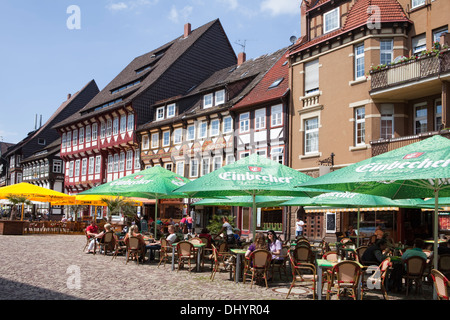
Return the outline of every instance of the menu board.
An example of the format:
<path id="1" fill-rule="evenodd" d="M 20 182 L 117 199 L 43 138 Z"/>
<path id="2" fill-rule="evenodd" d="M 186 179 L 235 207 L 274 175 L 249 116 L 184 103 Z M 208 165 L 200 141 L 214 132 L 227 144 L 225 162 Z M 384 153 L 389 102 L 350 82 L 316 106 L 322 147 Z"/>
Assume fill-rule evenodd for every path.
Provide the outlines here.
<path id="1" fill-rule="evenodd" d="M 440 213 L 438 217 L 439 229 L 440 230 L 450 230 L 450 213 Z"/>
<path id="2" fill-rule="evenodd" d="M 336 231 L 336 213 L 334 212 L 326 212 L 326 233 L 335 233 Z"/>

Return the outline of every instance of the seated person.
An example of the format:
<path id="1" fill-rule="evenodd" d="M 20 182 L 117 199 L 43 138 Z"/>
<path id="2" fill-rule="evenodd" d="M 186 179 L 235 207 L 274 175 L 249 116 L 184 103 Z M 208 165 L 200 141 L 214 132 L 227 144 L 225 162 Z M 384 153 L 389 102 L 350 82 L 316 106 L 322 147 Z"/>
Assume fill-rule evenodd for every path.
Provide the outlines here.
<path id="1" fill-rule="evenodd" d="M 131 237 L 135 237 L 139 239 L 139 248 L 141 252 L 141 256 L 144 257 L 146 252 L 146 244 L 142 234 L 139 233 L 139 230 L 137 225 L 132 225 L 129 230 L 124 239 L 124 242 L 128 245 L 130 236 Z"/>
<path id="2" fill-rule="evenodd" d="M 371 246 L 367 248 L 361 258 L 361 261 L 363 265 L 375 264 L 379 265 L 387 256 L 384 252 L 387 248 L 387 241 L 384 239 L 379 239 Z"/>
<path id="3" fill-rule="evenodd" d="M 234 229 L 233 229 L 235 241 L 235 243 L 239 246 L 241 245 L 240 230 L 241 229 L 236 228 Z"/>
<path id="4" fill-rule="evenodd" d="M 203 228 L 201 231 L 201 234 L 200 232 L 199 237 L 203 237 L 208 239 L 208 244 L 207 242 L 206 248 L 211 248 L 212 241 L 212 237 L 207 228 Z"/>
<path id="5" fill-rule="evenodd" d="M 275 263 L 280 264 L 283 262 L 284 258 L 279 256 L 281 253 L 282 247 L 282 243 L 277 237 L 274 231 L 273 230 L 269 230 L 267 235 L 268 241 L 269 251 L 271 251 L 272 255 L 272 263 Z"/>
<path id="6" fill-rule="evenodd" d="M 268 247 L 265 236 L 263 233 L 257 233 L 254 241 L 249 247 L 245 255 L 246 258 L 249 258 L 252 252 L 259 249 L 263 249 L 268 250 Z"/>
<path id="7" fill-rule="evenodd" d="M 374 233 L 374 235 L 375 235 L 377 239 L 382 239 L 384 234 L 383 230 L 382 230 L 380 225 L 379 224 L 376 228 L 376 229 Z"/>
<path id="8" fill-rule="evenodd" d="M 91 223 L 86 229 L 86 234 L 91 240 L 89 243 L 88 249 L 86 253 L 95 253 L 97 240 L 95 237 L 98 235 L 98 227 L 94 218 L 91 222 Z"/>
<path id="9" fill-rule="evenodd" d="M 171 245 L 174 243 L 178 242 L 178 237 L 176 233 L 175 232 L 175 227 L 173 225 L 169 225 L 168 228 L 169 235 L 166 238 L 166 239 L 170 246 Z"/>
<path id="10" fill-rule="evenodd" d="M 352 225 L 348 226 L 347 232 L 346 230 L 345 233 L 346 237 L 355 236 L 357 235 Z"/>
<path id="11" fill-rule="evenodd" d="M 441 243 L 439 247 L 438 248 L 438 255 L 446 254 L 450 254 L 450 239 L 445 243 Z"/>
<path id="12" fill-rule="evenodd" d="M 407 250 L 403 253 L 401 257 L 402 261 L 404 261 L 409 258 L 413 256 L 418 256 L 423 258 L 426 260 L 428 259 L 427 255 L 422 250 L 425 244 L 423 240 L 419 238 L 418 238 L 414 240 L 414 244 L 412 249 Z"/>

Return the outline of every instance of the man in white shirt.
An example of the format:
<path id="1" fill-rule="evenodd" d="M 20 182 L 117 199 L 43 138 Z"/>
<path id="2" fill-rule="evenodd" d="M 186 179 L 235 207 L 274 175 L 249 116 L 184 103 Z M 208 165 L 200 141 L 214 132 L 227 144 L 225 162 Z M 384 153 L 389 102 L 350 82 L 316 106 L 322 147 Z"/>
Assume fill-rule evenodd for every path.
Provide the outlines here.
<path id="1" fill-rule="evenodd" d="M 170 244 L 171 245 L 176 242 L 177 238 L 177 236 L 175 232 L 175 229 L 173 225 L 169 225 L 168 228 L 169 235 L 166 239 Z"/>
<path id="2" fill-rule="evenodd" d="M 304 222 L 299 218 L 297 218 L 296 227 L 296 237 L 303 235 L 303 228 Z"/>

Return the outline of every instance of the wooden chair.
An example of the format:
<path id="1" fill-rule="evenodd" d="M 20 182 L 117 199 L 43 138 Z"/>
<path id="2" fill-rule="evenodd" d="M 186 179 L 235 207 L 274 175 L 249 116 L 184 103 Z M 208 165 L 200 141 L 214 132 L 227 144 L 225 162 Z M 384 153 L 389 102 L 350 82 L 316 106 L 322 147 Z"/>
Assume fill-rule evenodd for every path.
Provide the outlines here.
<path id="1" fill-rule="evenodd" d="M 350 297 L 356 300 L 357 298 L 357 288 L 359 284 L 359 280 L 361 275 L 361 265 L 354 261 L 350 261 L 348 260 L 337 263 L 332 269 L 331 272 L 330 281 L 328 282 L 327 299 L 329 301 L 331 294 L 332 287 L 336 287 L 337 291 L 337 297 L 340 301 L 341 293 L 341 289 L 345 289 L 350 291 L 351 293 Z"/>
<path id="2" fill-rule="evenodd" d="M 381 282 L 380 280 L 381 289 L 383 296 L 385 300 L 389 300 L 389 297 L 386 290 L 385 283 L 386 277 L 388 273 L 390 267 L 392 267 L 392 262 L 391 264 L 390 258 L 386 258 L 388 259 L 383 260 L 380 265 L 379 268 L 380 268 L 380 272 Z"/>
<path id="3" fill-rule="evenodd" d="M 100 252 L 102 252 L 103 250 L 104 255 L 107 255 L 107 251 L 109 250 L 112 252 L 113 252 L 115 245 L 114 231 L 110 231 L 105 233 L 102 240 L 99 244 L 100 248 Z"/>
<path id="4" fill-rule="evenodd" d="M 362 256 L 366 250 L 367 250 L 368 246 L 361 246 L 355 249 L 356 255 L 356 261 L 362 264 Z"/>
<path id="5" fill-rule="evenodd" d="M 405 278 L 406 290 L 406 296 L 408 296 L 410 286 L 414 280 L 416 287 L 416 294 L 418 289 L 422 289 L 422 279 L 426 267 L 427 261 L 421 257 L 413 256 L 405 260 L 406 274 L 402 277 Z"/>
<path id="6" fill-rule="evenodd" d="M 160 260 L 158 265 L 158 269 L 162 262 L 164 262 L 164 264 L 163 266 L 165 267 L 166 262 L 169 262 L 168 259 L 172 259 L 172 247 L 169 243 L 165 238 L 161 238 L 160 243 L 161 243 L 160 256 Z"/>
<path id="7" fill-rule="evenodd" d="M 212 244 L 209 239 L 210 238 L 203 237 L 199 237 L 203 243 L 207 244 L 206 245 L 203 249 L 202 260 L 201 259 L 202 264 L 202 268 L 203 270 L 205 260 L 210 262 L 211 264 L 211 270 L 213 267 L 213 253 Z"/>
<path id="8" fill-rule="evenodd" d="M 271 267 L 272 277 L 274 277 L 275 273 L 278 272 L 281 280 L 281 271 L 283 270 L 285 277 L 286 275 L 286 280 L 288 277 L 287 272 L 287 268 L 286 264 L 289 263 L 289 255 L 288 257 L 289 246 L 283 246 L 279 255 L 278 255 L 280 259 L 272 259 L 271 262 Z"/>
<path id="9" fill-rule="evenodd" d="M 122 254 L 127 252 L 127 246 L 124 242 L 123 240 L 119 240 L 115 242 L 114 252 L 111 260 L 112 260 L 116 258 L 118 254 Z"/>
<path id="10" fill-rule="evenodd" d="M 84 229 L 84 231 L 86 239 L 86 243 L 83 249 L 84 252 L 88 247 L 90 243 L 93 238 L 92 236 L 88 235 L 86 229 Z M 95 240 L 94 247 L 94 252 L 93 252 L 95 255 L 96 251 L 97 243 Z"/>
<path id="11" fill-rule="evenodd" d="M 189 271 L 191 271 L 191 262 L 192 260 L 196 261 L 196 252 L 193 243 L 192 243 L 188 241 L 181 241 L 177 243 L 178 268 L 178 272 L 184 263 L 184 261 L 188 261 Z"/>
<path id="12" fill-rule="evenodd" d="M 324 253 L 322 257 L 323 259 L 328 260 L 333 262 L 337 262 L 339 257 L 339 255 L 337 251 L 329 251 L 325 253 Z"/>
<path id="13" fill-rule="evenodd" d="M 136 260 L 137 264 L 139 264 L 139 260 L 144 258 L 142 254 L 142 249 L 139 240 L 139 238 L 132 236 L 128 238 L 127 248 L 126 263 L 127 265 L 128 261 L 134 258 Z"/>
<path id="14" fill-rule="evenodd" d="M 301 238 L 303 239 L 298 239 L 297 242 L 296 246 L 297 244 L 297 246 L 302 245 L 306 246 L 311 247 L 311 245 L 309 241 L 305 239 Z"/>
<path id="15" fill-rule="evenodd" d="M 292 289 L 296 284 L 296 282 L 301 281 L 309 281 L 306 279 L 311 279 L 313 286 L 312 285 L 313 293 L 313 300 L 316 296 L 316 290 L 317 274 L 315 264 L 311 263 L 304 262 L 304 263 L 296 261 L 292 252 L 289 249 L 288 254 L 289 261 L 291 265 L 292 277 L 293 278 L 288 292 L 285 298 L 288 298 L 290 294 Z M 305 271 L 309 271 L 313 274 L 305 274 Z M 323 289 L 323 284 L 322 287 Z"/>
<path id="16" fill-rule="evenodd" d="M 450 254 L 440 254 L 438 258 L 438 269 L 445 277 L 450 278 Z"/>
<path id="17" fill-rule="evenodd" d="M 442 272 L 439 271 L 435 269 L 431 269 L 431 276 L 433 280 L 435 291 L 436 289 L 437 296 L 439 300 L 449 300 L 448 286 L 449 287 L 450 286 L 449 281 Z"/>
<path id="18" fill-rule="evenodd" d="M 251 289 L 256 277 L 261 276 L 265 282 L 266 288 L 268 288 L 267 277 L 268 279 L 268 271 L 270 267 L 271 259 L 271 252 L 267 250 L 263 249 L 259 249 L 252 252 L 249 258 L 250 262 L 251 263 L 247 263 L 246 271 L 244 267 L 243 283 L 245 284 L 246 276 L 250 271 L 252 277 L 251 280 Z"/>

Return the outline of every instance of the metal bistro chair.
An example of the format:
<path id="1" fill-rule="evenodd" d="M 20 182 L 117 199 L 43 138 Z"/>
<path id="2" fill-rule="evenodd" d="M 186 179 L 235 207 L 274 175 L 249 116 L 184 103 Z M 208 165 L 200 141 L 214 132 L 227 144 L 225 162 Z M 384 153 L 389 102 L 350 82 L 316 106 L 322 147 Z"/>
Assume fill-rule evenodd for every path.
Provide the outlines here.
<path id="1" fill-rule="evenodd" d="M 313 286 L 313 299 L 315 300 L 316 296 L 316 292 L 317 274 L 315 265 L 313 263 L 303 262 L 299 262 L 295 260 L 293 253 L 289 249 L 288 255 L 291 266 L 292 276 L 292 281 L 288 292 L 285 298 L 288 298 L 290 294 L 293 287 L 295 287 L 297 281 L 304 281 L 309 278 L 311 279 Z M 305 273 L 301 271 L 309 271 L 313 274 L 309 275 L 303 274 Z M 323 289 L 323 284 L 322 287 Z"/>
<path id="2" fill-rule="evenodd" d="M 168 260 L 172 258 L 172 248 L 169 243 L 165 238 L 161 238 L 160 242 L 161 246 L 160 253 L 160 260 L 158 265 L 158 269 L 162 262 L 164 262 L 163 266 L 165 267 L 166 261 L 167 263 L 169 262 Z"/>
<path id="3" fill-rule="evenodd" d="M 178 271 L 177 269 L 178 272 L 186 259 L 189 267 L 189 271 L 191 271 L 191 260 L 197 261 L 196 260 L 196 252 L 193 243 L 192 243 L 188 241 L 182 241 L 177 243 L 178 266 Z"/>
<path id="4" fill-rule="evenodd" d="M 281 279 L 281 270 L 283 270 L 285 277 L 286 275 L 286 280 L 288 277 L 286 264 L 289 263 L 289 255 L 288 257 L 289 246 L 283 246 L 279 255 L 278 255 L 280 259 L 272 259 L 271 266 L 272 275 L 274 278 L 276 271 L 279 273 L 280 281 Z"/>
<path id="5" fill-rule="evenodd" d="M 418 289 L 422 290 L 422 279 L 426 267 L 427 261 L 421 257 L 413 256 L 405 260 L 406 270 L 406 275 L 404 275 L 406 287 L 406 296 L 408 296 L 410 286 L 414 280 L 416 287 L 416 294 Z"/>
<path id="6" fill-rule="evenodd" d="M 330 296 L 332 288 L 336 286 L 337 292 L 337 297 L 340 301 L 341 293 L 342 289 L 351 291 L 350 297 L 356 300 L 357 298 L 357 288 L 359 284 L 359 280 L 361 275 L 361 265 L 354 261 L 348 260 L 337 263 L 333 268 L 331 274 L 330 280 L 328 283 L 327 300 L 330 300 Z"/>
<path id="7" fill-rule="evenodd" d="M 103 250 L 104 255 L 107 255 L 108 250 L 110 250 L 112 252 L 114 249 L 115 243 L 114 232 L 112 231 L 110 231 L 105 233 L 102 240 L 104 240 L 99 243 L 100 249 L 100 254 Z"/>
<path id="8" fill-rule="evenodd" d="M 450 254 L 440 254 L 438 258 L 438 269 L 445 277 L 449 278 L 450 276 Z"/>
<path id="9" fill-rule="evenodd" d="M 129 237 L 128 240 L 127 249 L 126 264 L 131 259 L 135 258 L 137 263 L 138 264 L 139 264 L 139 260 L 144 258 L 143 256 L 141 257 L 142 250 L 139 242 L 139 238 L 135 237 Z"/>

